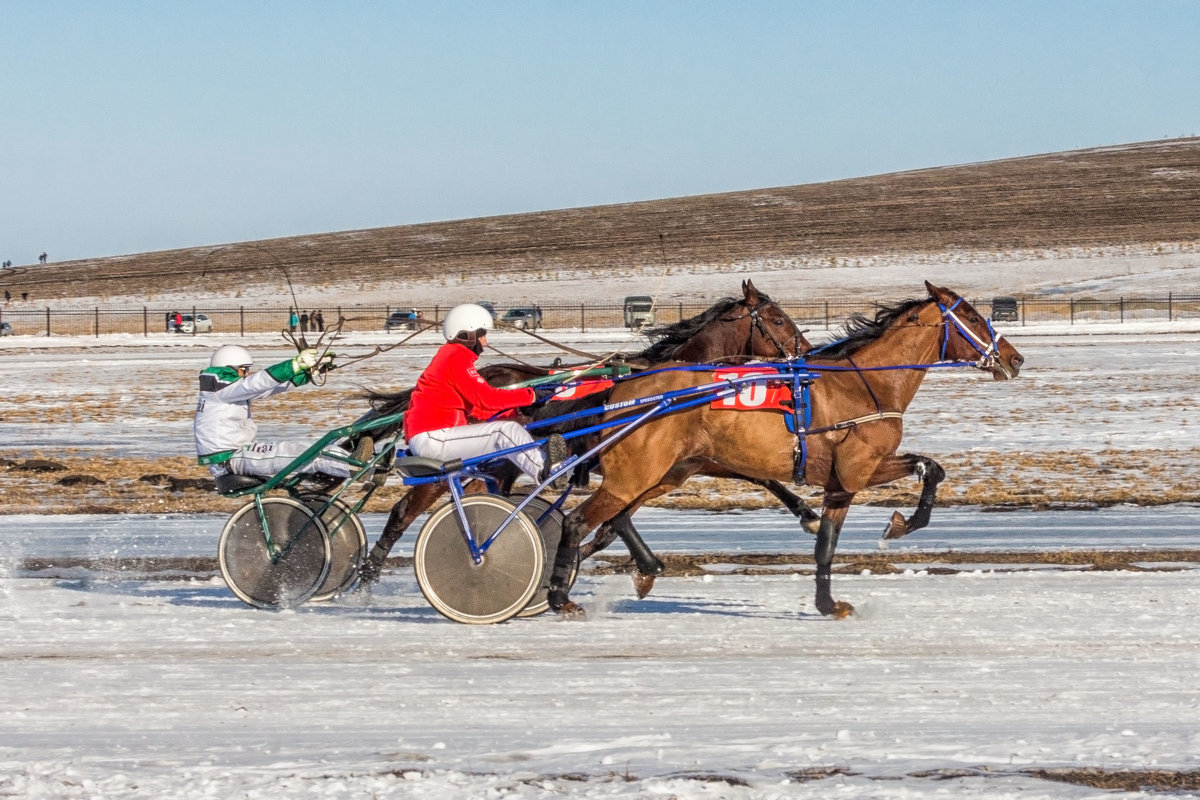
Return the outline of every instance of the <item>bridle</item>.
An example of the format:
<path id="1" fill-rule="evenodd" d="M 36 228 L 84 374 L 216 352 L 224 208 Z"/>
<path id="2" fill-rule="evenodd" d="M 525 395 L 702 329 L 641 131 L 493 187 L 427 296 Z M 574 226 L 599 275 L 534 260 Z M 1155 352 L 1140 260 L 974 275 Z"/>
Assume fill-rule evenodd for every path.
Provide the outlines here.
<path id="1" fill-rule="evenodd" d="M 752 320 L 749 329 L 746 351 L 750 353 L 754 334 L 756 330 L 766 339 L 774 345 L 780 356 L 786 359 L 802 355 L 801 344 L 803 333 L 792 319 L 785 314 L 774 300 L 751 307 L 748 301 L 743 299 L 738 303 L 745 308 L 746 313 L 736 317 L 722 317 L 721 322 L 736 322 L 748 317 Z M 773 306 L 791 322 L 794 332 L 792 338 L 792 352 L 790 355 L 784 342 L 774 333 L 762 318 L 761 312 Z"/>
<path id="2" fill-rule="evenodd" d="M 974 365 L 981 369 L 1000 369 L 1011 377 L 1007 370 L 997 357 L 998 353 L 998 338 L 989 320 L 984 319 L 990 341 L 986 341 L 974 331 L 965 325 L 954 310 L 963 300 L 958 298 L 949 306 L 937 301 L 943 318 L 944 332 L 941 349 L 940 360 L 946 361 L 946 350 L 949 342 L 951 324 L 960 335 L 981 357 Z"/>

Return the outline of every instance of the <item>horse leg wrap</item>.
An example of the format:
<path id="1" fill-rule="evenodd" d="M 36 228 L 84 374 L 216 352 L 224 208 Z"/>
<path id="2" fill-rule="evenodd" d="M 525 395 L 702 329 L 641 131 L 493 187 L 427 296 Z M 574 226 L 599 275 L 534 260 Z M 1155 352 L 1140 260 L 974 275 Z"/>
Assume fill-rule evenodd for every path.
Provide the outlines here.
<path id="1" fill-rule="evenodd" d="M 939 484 L 945 477 L 945 471 L 938 463 L 924 456 L 918 458 L 914 470 L 921 478 L 923 483 L 922 492 L 916 509 L 911 517 L 906 521 L 904 533 L 910 533 L 928 525 L 936 497 L 937 488 Z"/>
<path id="2" fill-rule="evenodd" d="M 819 570 L 823 565 L 827 568 L 832 564 L 840 532 L 840 528 L 831 520 L 827 518 L 822 518 L 817 534 L 817 541 L 814 556 Z"/>
<path id="3" fill-rule="evenodd" d="M 379 578 L 390 548 L 378 541 L 373 547 L 367 558 L 361 564 L 359 570 L 360 581 L 364 583 L 375 583 Z"/>
<path id="4" fill-rule="evenodd" d="M 571 572 L 578 564 L 580 543 L 586 532 L 582 527 L 582 523 L 574 512 L 564 520 L 562 535 L 556 552 L 549 582 L 548 601 L 550 608 L 555 611 L 560 611 L 570 603 L 569 594 Z"/>
<path id="5" fill-rule="evenodd" d="M 636 565 L 638 572 L 644 575 L 659 575 L 665 571 L 665 566 L 654 554 L 633 526 L 628 514 L 622 513 L 613 519 L 611 523 L 628 549 Z"/>

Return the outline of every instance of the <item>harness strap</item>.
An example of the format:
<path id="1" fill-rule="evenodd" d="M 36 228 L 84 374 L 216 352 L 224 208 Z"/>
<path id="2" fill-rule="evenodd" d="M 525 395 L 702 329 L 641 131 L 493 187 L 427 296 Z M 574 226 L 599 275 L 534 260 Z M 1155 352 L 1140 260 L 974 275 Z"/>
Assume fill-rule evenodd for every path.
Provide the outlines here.
<path id="1" fill-rule="evenodd" d="M 804 485 L 803 477 L 806 465 L 807 455 L 806 438 L 810 435 L 840 430 L 846 430 L 868 422 L 886 419 L 902 419 L 904 413 L 895 411 L 879 411 L 874 413 L 838 422 L 831 425 L 815 428 L 798 430 L 797 435 L 797 445 L 794 450 L 793 482 L 798 485 Z"/>
<path id="2" fill-rule="evenodd" d="M 803 432 L 807 435 L 846 429 L 855 427 L 866 422 L 888 419 L 899 419 L 903 417 L 903 412 L 889 411 L 881 411 L 858 417 L 848 420 L 840 421 L 831 425 L 818 428 L 808 429 Z"/>

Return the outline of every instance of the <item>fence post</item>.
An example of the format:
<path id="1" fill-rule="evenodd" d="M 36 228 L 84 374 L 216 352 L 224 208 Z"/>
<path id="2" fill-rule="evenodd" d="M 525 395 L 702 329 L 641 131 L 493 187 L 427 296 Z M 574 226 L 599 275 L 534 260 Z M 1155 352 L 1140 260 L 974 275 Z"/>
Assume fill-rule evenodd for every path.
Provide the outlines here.
<path id="1" fill-rule="evenodd" d="M 244 338 L 245 335 L 245 310 L 244 306 L 239 306 L 239 335 Z"/>
<path id="2" fill-rule="evenodd" d="M 586 331 L 585 306 L 582 302 L 580 305 L 580 328 L 581 332 Z"/>
<path id="3" fill-rule="evenodd" d="M 193 305 L 192 309 L 193 325 L 193 329 L 192 334 L 194 338 L 197 334 L 199 325 L 198 320 L 197 308 Z"/>
<path id="4" fill-rule="evenodd" d="M 826 329 L 828 329 L 830 324 L 829 315 L 829 301 L 825 299 L 824 304 L 824 324 Z"/>
<path id="5" fill-rule="evenodd" d="M 1168 320 L 1169 322 L 1173 320 L 1173 309 L 1172 304 L 1173 296 L 1172 292 L 1168 292 Z"/>
<path id="6" fill-rule="evenodd" d="M 51 335 L 51 310 L 48 306 L 46 309 L 46 335 L 48 339 Z"/>
<path id="7" fill-rule="evenodd" d="M 1119 320 L 1122 324 L 1124 321 L 1124 297 L 1120 295 L 1119 300 Z"/>
<path id="8" fill-rule="evenodd" d="M 97 339 L 99 336 L 99 310 L 98 306 L 94 308 L 94 335 Z"/>
<path id="9" fill-rule="evenodd" d="M 148 337 L 148 307 L 144 306 L 143 309 L 143 321 L 144 337 Z"/>
<path id="10" fill-rule="evenodd" d="M 1069 316 L 1070 324 L 1074 325 L 1073 324 L 1074 320 L 1074 308 L 1075 306 L 1073 297 L 1069 299 Z"/>

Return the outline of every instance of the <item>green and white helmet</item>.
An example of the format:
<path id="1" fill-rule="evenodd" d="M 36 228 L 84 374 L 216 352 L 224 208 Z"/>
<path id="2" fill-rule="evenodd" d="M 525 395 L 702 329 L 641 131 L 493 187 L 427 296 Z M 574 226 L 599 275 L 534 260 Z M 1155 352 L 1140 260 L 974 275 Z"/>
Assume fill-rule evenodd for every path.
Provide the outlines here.
<path id="1" fill-rule="evenodd" d="M 254 363 L 250 354 L 243 347 L 236 345 L 224 345 L 216 350 L 210 359 L 210 367 L 249 367 Z"/>

